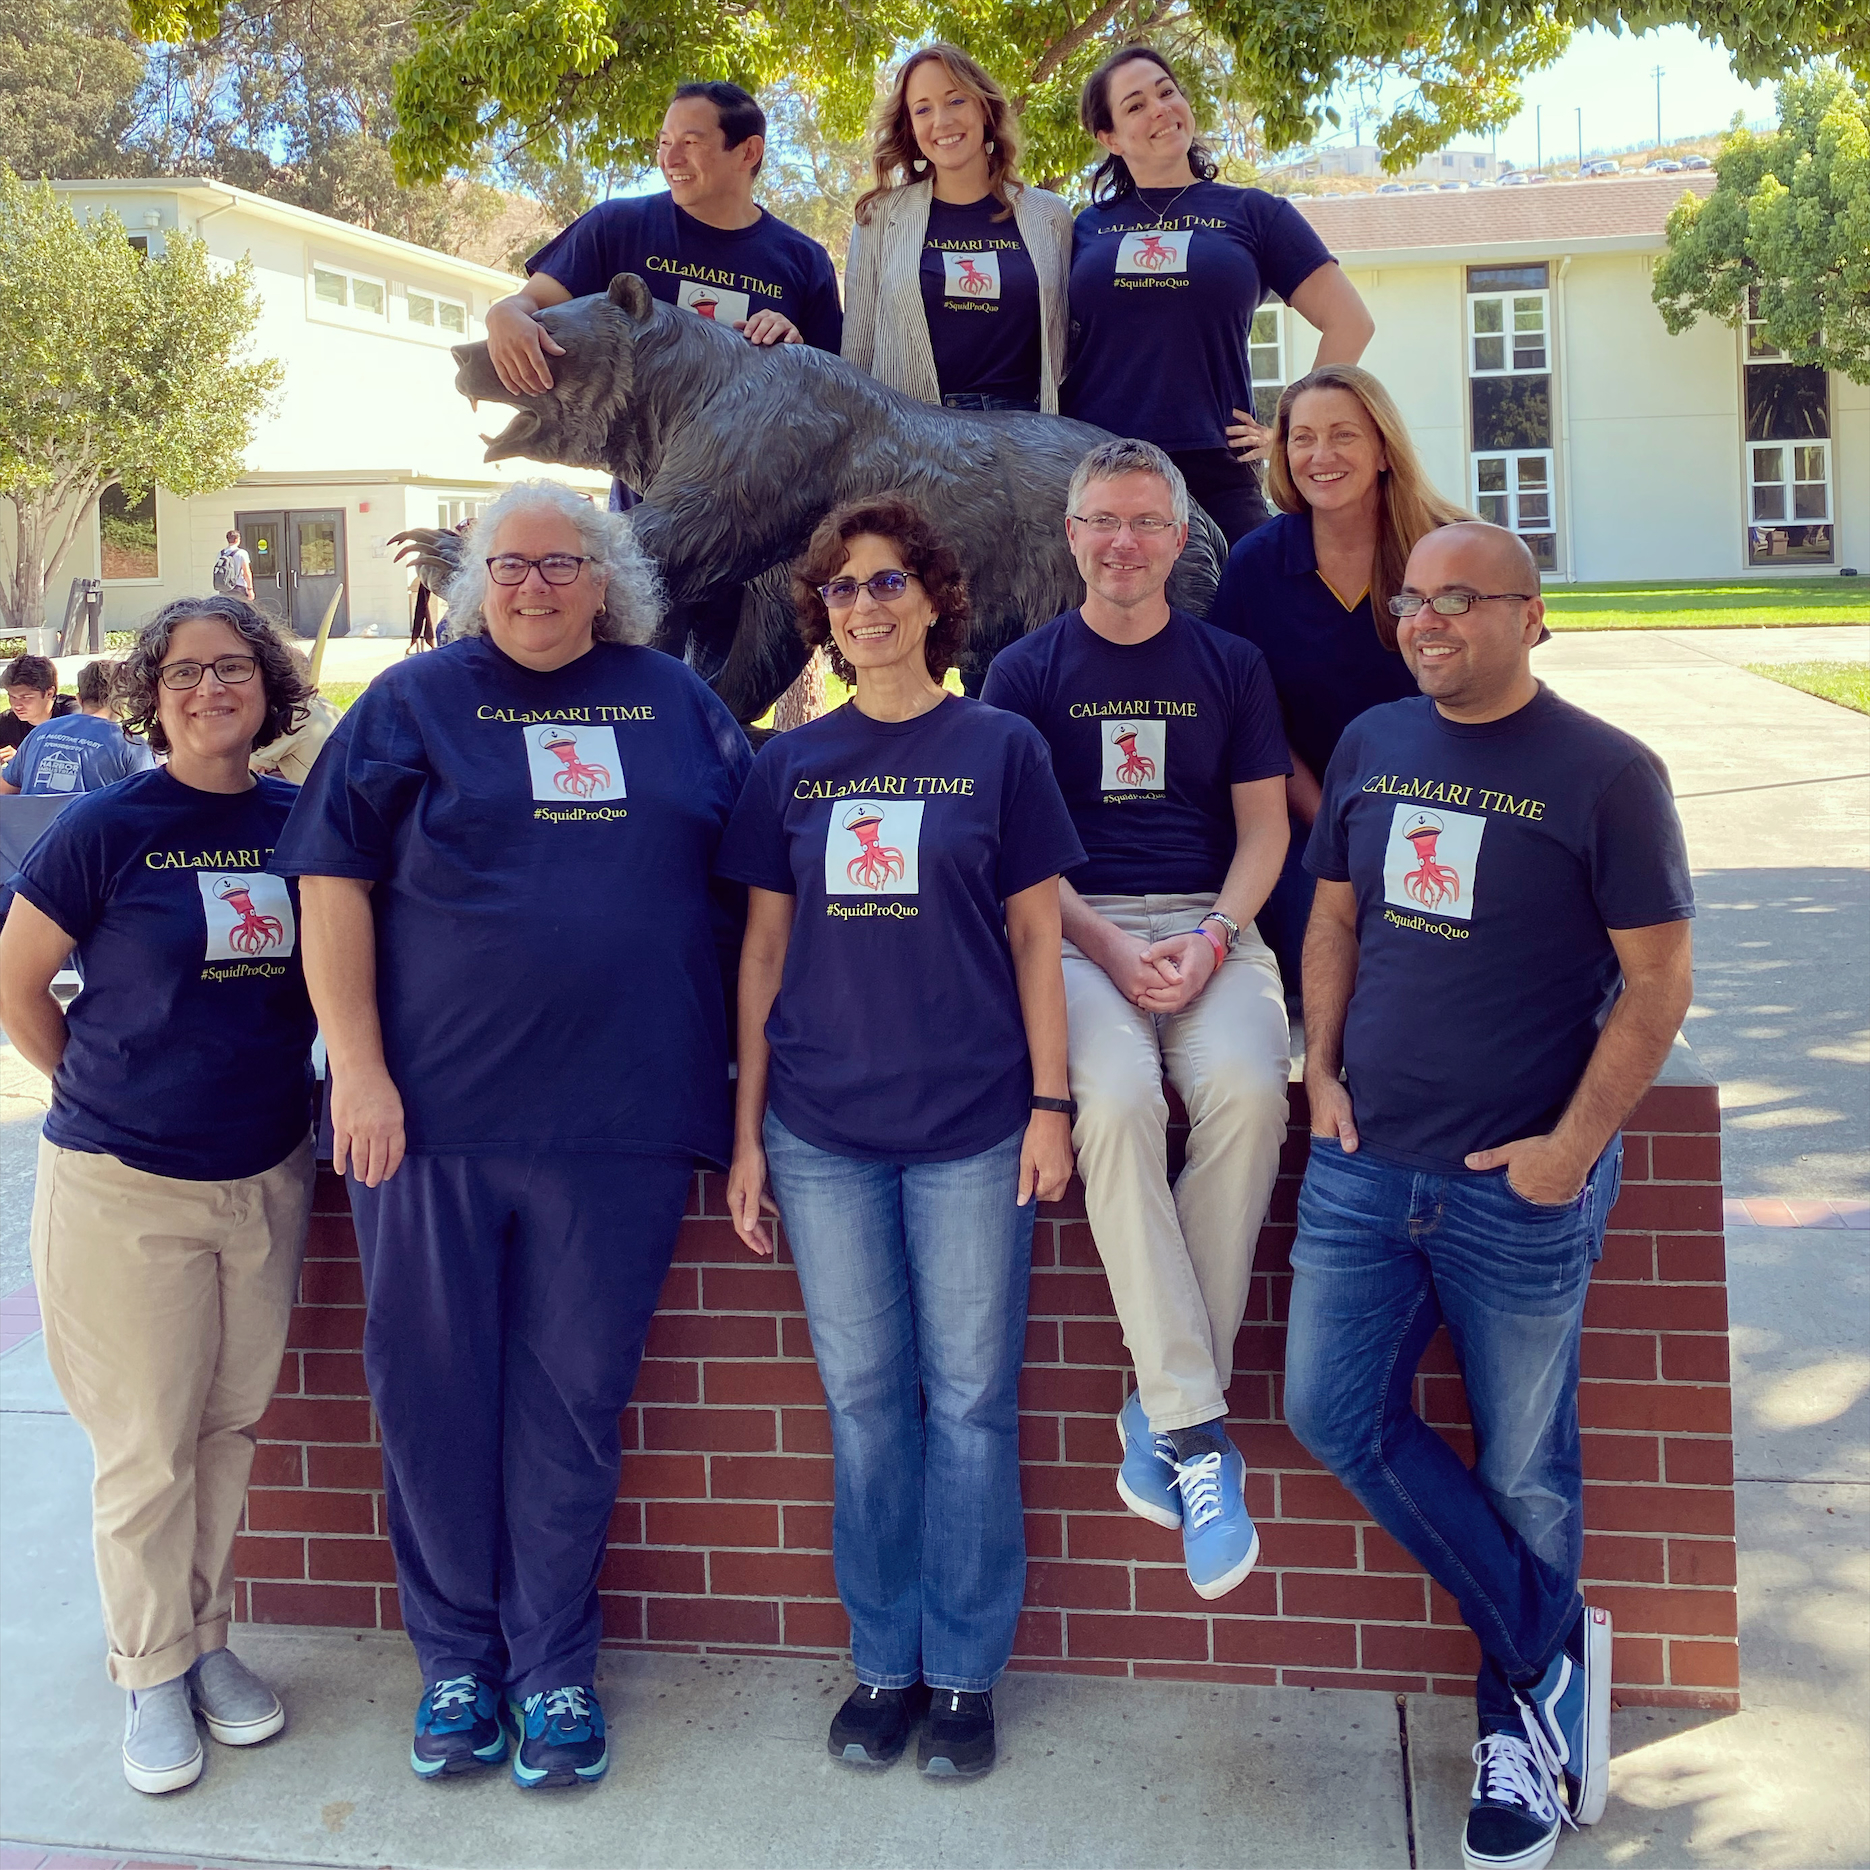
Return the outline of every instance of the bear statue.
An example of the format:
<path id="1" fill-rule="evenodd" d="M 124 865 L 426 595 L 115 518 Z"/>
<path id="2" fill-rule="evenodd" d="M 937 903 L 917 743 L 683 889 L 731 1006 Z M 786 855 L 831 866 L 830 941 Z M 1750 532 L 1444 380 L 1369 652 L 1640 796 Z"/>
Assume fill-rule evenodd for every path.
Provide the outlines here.
<path id="1" fill-rule="evenodd" d="M 644 496 L 631 514 L 638 538 L 659 567 L 671 602 L 655 644 L 694 665 L 744 723 L 758 719 L 790 684 L 805 662 L 790 591 L 790 569 L 821 517 L 838 502 L 894 489 L 907 495 L 956 548 L 969 578 L 974 618 L 960 673 L 974 693 L 999 647 L 1082 601 L 1083 587 L 1063 527 L 1070 474 L 1106 431 L 1054 415 L 949 411 L 894 392 L 841 358 L 798 344 L 758 347 L 708 320 L 655 300 L 637 275 L 620 273 L 607 291 L 545 309 L 539 319 L 566 354 L 550 359 L 555 385 L 547 394 L 515 396 L 499 383 L 484 342 L 454 346 L 458 389 L 469 398 L 517 405 L 518 414 L 486 447 L 489 462 L 517 457 L 609 471 Z M 1194 507 L 1187 546 L 1167 587 L 1172 604 L 1205 616 L 1227 548 L 1215 522 Z M 441 589 L 463 544 L 457 535 L 418 528 L 401 536 L 425 583 Z"/>

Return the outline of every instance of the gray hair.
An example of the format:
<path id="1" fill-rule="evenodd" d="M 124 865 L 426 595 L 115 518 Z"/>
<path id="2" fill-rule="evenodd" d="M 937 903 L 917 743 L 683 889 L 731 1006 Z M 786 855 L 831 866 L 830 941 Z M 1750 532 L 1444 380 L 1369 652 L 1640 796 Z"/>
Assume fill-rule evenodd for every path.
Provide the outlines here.
<path id="1" fill-rule="evenodd" d="M 577 529 L 583 552 L 595 561 L 593 570 L 604 579 L 603 601 L 592 626 L 595 640 L 640 645 L 652 640 L 666 605 L 658 569 L 638 543 L 627 514 L 607 511 L 559 481 L 536 479 L 518 482 L 502 493 L 482 515 L 475 519 L 456 572 L 445 592 L 451 629 L 478 634 L 485 625 L 484 606 L 489 581 L 482 541 L 492 541 L 504 521 L 515 513 L 544 507 L 561 515 Z"/>
<path id="2" fill-rule="evenodd" d="M 1190 505 L 1185 479 L 1166 452 L 1147 441 L 1128 438 L 1114 438 L 1095 447 L 1080 461 L 1072 476 L 1068 491 L 1068 510 L 1074 514 L 1080 510 L 1090 483 L 1118 478 L 1134 473 L 1149 473 L 1161 478 L 1169 491 L 1173 518 L 1182 525 L 1189 521 Z"/>

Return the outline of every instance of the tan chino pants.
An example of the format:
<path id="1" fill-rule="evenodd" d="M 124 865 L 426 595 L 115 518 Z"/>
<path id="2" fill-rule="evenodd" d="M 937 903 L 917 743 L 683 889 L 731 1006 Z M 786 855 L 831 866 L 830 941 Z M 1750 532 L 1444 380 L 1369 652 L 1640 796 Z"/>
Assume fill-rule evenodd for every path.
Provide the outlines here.
<path id="1" fill-rule="evenodd" d="M 232 1551 L 255 1451 L 251 1432 L 274 1391 L 303 1256 L 314 1172 L 310 1137 L 283 1162 L 259 1176 L 228 1182 L 187 1181 L 139 1171 L 110 1156 L 67 1150 L 41 1139 L 30 1245 L 49 1363 L 62 1396 L 93 1445 L 94 1546 L 113 1680 L 127 1689 L 147 1689 L 183 1674 L 200 1653 L 225 1646 L 233 1598 Z"/>

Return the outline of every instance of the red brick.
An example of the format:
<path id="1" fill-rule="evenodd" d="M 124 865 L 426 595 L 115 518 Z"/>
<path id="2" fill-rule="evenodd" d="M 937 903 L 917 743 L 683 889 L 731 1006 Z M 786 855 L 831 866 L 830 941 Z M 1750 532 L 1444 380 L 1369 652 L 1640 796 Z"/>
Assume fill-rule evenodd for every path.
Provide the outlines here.
<path id="1" fill-rule="evenodd" d="M 1354 1526 L 1286 1521 L 1265 1528 L 1265 1545 L 1261 1563 L 1284 1571 L 1291 1568 L 1348 1571 L 1357 1570 L 1357 1534 Z"/>
<path id="2" fill-rule="evenodd" d="M 1227 1414 L 1238 1422 L 1265 1422 L 1278 1419 L 1272 1401 L 1271 1373 L 1246 1371 L 1238 1368 L 1238 1358 L 1236 1372 L 1226 1392 Z"/>
<path id="3" fill-rule="evenodd" d="M 1588 1328 L 1663 1331 L 1726 1331 L 1728 1321 L 1724 1287 L 1704 1285 L 1643 1285 L 1599 1286 L 1593 1283 L 1586 1300 L 1586 1323 Z"/>
<path id="4" fill-rule="evenodd" d="M 304 1394 L 302 1353 L 290 1349 L 284 1353 L 275 1381 L 274 1396 L 300 1396 Z"/>
<path id="5" fill-rule="evenodd" d="M 1421 1569 L 1411 1555 L 1385 1531 L 1371 1524 L 1361 1526 L 1363 1569 L 1371 1573 L 1416 1572 Z"/>
<path id="6" fill-rule="evenodd" d="M 1459 1376 L 1444 1376 L 1423 1376 L 1418 1383 L 1418 1406 L 1425 1421 L 1436 1426 L 1465 1424 L 1469 1419 L 1464 1386 Z"/>
<path id="7" fill-rule="evenodd" d="M 829 1551 L 832 1545 L 833 1511 L 829 1505 L 786 1503 L 782 1509 L 783 1531 L 782 1545 L 789 1550 Z"/>
<path id="8" fill-rule="evenodd" d="M 304 1450 L 307 1483 L 313 1488 L 367 1491 L 381 1491 L 384 1485 L 381 1448 L 374 1446 L 314 1446 Z"/>
<path id="9" fill-rule="evenodd" d="M 769 1359 L 746 1362 L 708 1360 L 701 1367 L 702 1390 L 709 1405 L 824 1405 L 824 1390 L 814 1362 Z"/>
<path id="10" fill-rule="evenodd" d="M 782 1409 L 780 1416 L 782 1426 L 781 1443 L 784 1452 L 792 1454 L 829 1455 L 832 1451 L 832 1434 L 829 1416 L 823 1407 Z"/>
<path id="11" fill-rule="evenodd" d="M 1717 1089 L 1710 1086 L 1654 1086 L 1645 1095 L 1626 1123 L 1626 1130 L 1651 1134 L 1653 1143 L 1655 1133 L 1718 1135 L 1720 1122 Z"/>
<path id="12" fill-rule="evenodd" d="M 645 1600 L 645 1636 L 648 1641 L 775 1646 L 779 1643 L 779 1604 L 743 1599 L 695 1597 L 650 1597 Z"/>
<path id="13" fill-rule="evenodd" d="M 1114 1491 L 1114 1472 L 1122 1458 L 1122 1446 L 1114 1418 L 1105 1416 L 1074 1416 L 1063 1417 L 1064 1460 L 1069 1463 L 1100 1465 L 1111 1471 Z"/>
<path id="14" fill-rule="evenodd" d="M 644 1448 L 651 1451 L 714 1452 L 773 1452 L 777 1445 L 777 1420 L 774 1410 L 740 1410 L 720 1408 L 651 1408 L 642 1410 Z"/>
<path id="15" fill-rule="evenodd" d="M 781 1355 L 788 1359 L 816 1360 L 807 1322 L 804 1318 L 787 1316 L 780 1319 Z"/>
<path id="16" fill-rule="evenodd" d="M 1023 1363 L 1057 1363 L 1060 1359 L 1060 1327 L 1056 1321 L 1034 1320 L 1028 1322 L 1024 1350 Z"/>
<path id="17" fill-rule="evenodd" d="M 1659 1477 L 1658 1439 L 1652 1434 L 1614 1433 L 1587 1433 L 1582 1438 L 1584 1473 L 1595 1480 L 1656 1481 Z"/>
<path id="18" fill-rule="evenodd" d="M 1116 1414 L 1123 1401 L 1123 1380 L 1118 1370 L 1046 1366 L 1028 1367 L 1021 1374 L 1019 1385 L 1020 1408 L 1041 1412 L 1049 1411 Z"/>
<path id="19" fill-rule="evenodd" d="M 1737 1580 L 1735 1543 L 1728 1540 L 1704 1540 L 1670 1539 L 1667 1543 L 1668 1580 L 1672 1585 L 1713 1586 L 1734 1586 Z"/>
<path id="20" fill-rule="evenodd" d="M 252 1621 L 264 1624 L 297 1624 L 347 1628 L 376 1628 L 378 1623 L 377 1594 L 373 1586 L 255 1581 L 250 1585 Z"/>
<path id="21" fill-rule="evenodd" d="M 358 1253 L 354 1230 L 347 1210 L 341 1217 L 335 1214 L 314 1213 L 308 1223 L 305 1258 L 309 1261 L 331 1259 L 357 1261 Z"/>
<path id="22" fill-rule="evenodd" d="M 1650 1136 L 1625 1133 L 1623 1140 L 1622 1180 L 1625 1184 L 1646 1182 L 1652 1179 L 1651 1171 L 1652 1157 Z"/>
<path id="23" fill-rule="evenodd" d="M 1291 1688 L 1332 1689 L 1378 1692 L 1393 1695 L 1450 1692 L 1438 1688 L 1432 1679 L 1421 1675 L 1383 1675 L 1370 1672 L 1327 1672 L 1283 1667 L 1278 1674 L 1280 1685 Z M 1471 1697 L 1473 1684 L 1471 1675 L 1456 1686 L 1453 1692 Z"/>
<path id="24" fill-rule="evenodd" d="M 1662 1378 L 1670 1382 L 1701 1382 L 1726 1383 L 1730 1377 L 1729 1342 L 1724 1327 L 1720 1332 L 1706 1335 L 1663 1334 L 1659 1340 Z"/>
<path id="25" fill-rule="evenodd" d="M 777 1546 L 779 1539 L 779 1509 L 772 1505 L 731 1503 L 708 1500 L 673 1502 L 650 1501 L 644 1504 L 644 1531 L 648 1544 L 661 1547 L 707 1547 L 737 1546 L 769 1550 Z"/>
<path id="26" fill-rule="evenodd" d="M 1726 1277 L 1726 1258 L 1724 1241 L 1718 1238 L 1695 1235 L 1659 1235 L 1657 1239 L 1659 1277 L 1664 1281 L 1674 1283 L 1698 1282 L 1714 1285 L 1724 1284 Z"/>
<path id="27" fill-rule="evenodd" d="M 829 1458 L 751 1455 L 722 1455 L 712 1458 L 708 1492 L 715 1498 L 826 1501 L 832 1500 L 832 1462 Z"/>
<path id="28" fill-rule="evenodd" d="M 235 1575 L 243 1579 L 302 1580 L 306 1577 L 306 1540 L 302 1537 L 274 1537 L 242 1534 L 235 1538 L 233 1560 Z"/>
<path id="29" fill-rule="evenodd" d="M 1430 1609 L 1430 1621 L 1436 1625 L 1451 1627 L 1464 1624 L 1456 1600 L 1437 1583 L 1430 1579 L 1429 1587 Z"/>
<path id="30" fill-rule="evenodd" d="M 1056 1658 L 1062 1656 L 1064 1619 L 1058 1611 L 1022 1609 L 1017 1625 L 1013 1652 L 1016 1657 Z"/>
<path id="31" fill-rule="evenodd" d="M 1710 1485 L 1731 1487 L 1734 1476 L 1734 1460 L 1732 1442 L 1727 1437 L 1704 1438 L 1667 1437 L 1663 1445 L 1667 1481 L 1674 1485 Z"/>
<path id="32" fill-rule="evenodd" d="M 301 1390 L 307 1396 L 356 1398 L 368 1394 L 362 1352 L 309 1350 L 300 1354 L 302 1377 Z"/>
<path id="33" fill-rule="evenodd" d="M 599 1600 L 602 1618 L 603 1639 L 614 1642 L 637 1642 L 643 1639 L 643 1600 L 636 1596 L 602 1593 Z"/>
<path id="34" fill-rule="evenodd" d="M 1659 1182 L 1682 1182 L 1687 1181 L 1720 1184 L 1722 1177 L 1721 1146 L 1719 1136 L 1692 1136 L 1664 1135 L 1652 1138 L 1650 1144 L 1652 1180 Z"/>
<path id="35" fill-rule="evenodd" d="M 1017 1420 L 1018 1455 L 1022 1464 L 1059 1464 L 1062 1450 L 1061 1417 L 1048 1414 L 1021 1413 Z"/>
<path id="36" fill-rule="evenodd" d="M 785 1643 L 789 1646 L 832 1650 L 848 1648 L 850 1639 L 849 1619 L 841 1604 L 834 1601 L 788 1602 L 782 1605 Z"/>
<path id="37" fill-rule="evenodd" d="M 623 1457 L 619 1487 L 619 1495 L 646 1500 L 699 1499 L 708 1494 L 705 1461 L 699 1453 L 628 1452 Z"/>
<path id="38" fill-rule="evenodd" d="M 249 1531 L 265 1531 L 369 1534 L 375 1531 L 372 1497 L 368 1494 L 286 1489 L 251 1489 L 247 1498 L 247 1524 Z"/>
<path id="39" fill-rule="evenodd" d="M 643 1545 L 643 1503 L 639 1501 L 620 1501 L 612 1504 L 607 1531 L 607 1544 Z"/>
<path id="40" fill-rule="evenodd" d="M 1583 1333 L 1581 1345 L 1581 1375 L 1586 1378 L 1655 1382 L 1657 1376 L 1657 1341 L 1653 1333 L 1624 1333 L 1588 1330 Z"/>
<path id="41" fill-rule="evenodd" d="M 383 1630 L 401 1632 L 404 1628 L 398 1594 L 395 1589 L 379 1587 L 377 1593 L 378 1627 Z"/>
<path id="42" fill-rule="evenodd" d="M 1652 1183 L 1625 1186 L 1610 1214 L 1610 1227 L 1626 1231 L 1685 1231 L 1718 1232 L 1723 1228 L 1722 1192 L 1717 1184 L 1686 1183 L 1664 1184 Z"/>
<path id="43" fill-rule="evenodd" d="M 1320 1465 L 1284 1423 L 1233 1425 L 1232 1437 L 1241 1450 L 1249 1470 L 1323 1471 Z"/>
<path id="44" fill-rule="evenodd" d="M 1285 1474 L 1279 1477 L 1280 1516 L 1285 1518 L 1341 1522 L 1362 1520 L 1365 1516 L 1361 1507 L 1341 1484 L 1328 1475 L 1319 1474 Z"/>
<path id="45" fill-rule="evenodd" d="M 362 1444 L 371 1440 L 370 1405 L 362 1400 L 285 1398 L 275 1398 L 254 1430 L 256 1440 Z"/>
<path id="46" fill-rule="evenodd" d="M 1211 1608 L 1239 1616 L 1274 1617 L 1279 1612 L 1276 1575 L 1258 1569 L 1222 1601 L 1211 1606 L 1195 1593 L 1184 1564 L 1140 1564 L 1133 1569 L 1136 1611 L 1174 1615 L 1211 1614 Z"/>
<path id="47" fill-rule="evenodd" d="M 599 1590 L 621 1593 L 655 1593 L 703 1596 L 708 1592 L 707 1561 L 703 1552 L 638 1546 L 612 1546 L 607 1550 L 599 1575 Z"/>
<path id="48" fill-rule="evenodd" d="M 707 1313 L 801 1313 L 804 1305 L 797 1273 L 788 1266 L 732 1266 L 709 1265 L 702 1270 L 702 1300 Z"/>
<path id="49" fill-rule="evenodd" d="M 363 1306 L 318 1308 L 300 1305 L 295 1308 L 288 1329 L 287 1344 L 294 1348 L 361 1349 L 366 1316 Z"/>
<path id="50" fill-rule="evenodd" d="M 1030 1310 L 1036 1317 L 1088 1317 L 1101 1320 L 1107 1318 L 1112 1308 L 1112 1299 L 1108 1281 L 1101 1270 L 1035 1271 L 1031 1283 Z"/>
<path id="51" fill-rule="evenodd" d="M 1459 1375 L 1459 1366 L 1450 1337 L 1444 1327 L 1437 1330 L 1426 1348 L 1418 1366 L 1420 1372 L 1436 1375 Z"/>
<path id="52" fill-rule="evenodd" d="M 640 1366 L 632 1400 L 640 1404 L 658 1404 L 694 1405 L 700 1401 L 700 1366 L 692 1360 L 645 1359 Z"/>
<path id="53" fill-rule="evenodd" d="M 1138 1680 L 1169 1680 L 1191 1682 L 1210 1682 L 1234 1685 L 1277 1685 L 1280 1673 L 1272 1667 L 1234 1664 L 1162 1663 L 1139 1662 L 1133 1665 L 1132 1674 Z"/>
<path id="54" fill-rule="evenodd" d="M 301 1304 L 313 1307 L 340 1306 L 360 1306 L 365 1302 L 361 1269 L 356 1260 L 321 1259 L 304 1263 L 301 1278 Z"/>
<path id="55" fill-rule="evenodd" d="M 776 1593 L 792 1600 L 837 1598 L 837 1591 L 831 1559 L 827 1553 L 718 1551 L 709 1556 L 709 1589 L 719 1597 L 761 1597 Z"/>
<path id="56" fill-rule="evenodd" d="M 1618 1630 L 1613 1637 L 1613 1682 L 1617 1685 L 1662 1684 L 1665 1680 L 1664 1645 L 1662 1638 L 1649 1636 L 1628 1636 Z"/>
<path id="57" fill-rule="evenodd" d="M 1739 1686 L 1738 1643 L 1685 1641 L 1677 1639 L 1668 1644 L 1669 1679 L 1673 1685 L 1735 1689 Z"/>
<path id="58" fill-rule="evenodd" d="M 1129 1356 L 1123 1342 L 1121 1326 L 1114 1320 L 1095 1321 L 1080 1319 L 1065 1319 L 1059 1326 L 1063 1361 L 1073 1365 L 1105 1367 L 1126 1371 L 1130 1368 Z"/>
<path id="59" fill-rule="evenodd" d="M 1071 1610 L 1111 1610 L 1128 1611 L 1131 1607 L 1130 1569 L 1125 1565 L 1062 1561 L 1038 1561 L 1027 1564 L 1026 1602 L 1030 1605 Z"/>
<path id="60" fill-rule="evenodd" d="M 1616 1626 L 1636 1633 L 1696 1637 L 1733 1637 L 1737 1635 L 1737 1598 L 1732 1591 L 1602 1584 L 1595 1586 L 1590 1602 L 1610 1612 Z"/>
<path id="61" fill-rule="evenodd" d="M 1214 1621 L 1214 1661 L 1223 1662 L 1322 1668 L 1355 1668 L 1357 1627 L 1348 1623 L 1218 1617 Z"/>
<path id="62" fill-rule="evenodd" d="M 305 1450 L 301 1445 L 293 1443 L 262 1443 L 256 1446 L 249 1484 L 266 1487 L 298 1487 L 305 1484 Z"/>
<path id="63" fill-rule="evenodd" d="M 1067 1553 L 1074 1560 L 1137 1560 L 1161 1562 L 1180 1557 L 1180 1539 L 1176 1531 L 1157 1527 L 1126 1511 L 1112 1512 L 1069 1512 L 1064 1519 Z M 1114 1487 L 1109 1497 L 1115 1503 Z"/>
<path id="64" fill-rule="evenodd" d="M 1101 1466 L 1034 1465 L 1023 1470 L 1021 1489 L 1025 1505 L 1042 1509 L 1065 1510 L 1099 1508 L 1116 1499 L 1110 1470 Z"/>
<path id="65" fill-rule="evenodd" d="M 1732 1490 L 1586 1484 L 1585 1495 L 1585 1524 L 1604 1531 L 1662 1532 L 1732 1537 L 1734 1529 Z"/>
<path id="66" fill-rule="evenodd" d="M 1029 1559 L 1054 1559 L 1064 1557 L 1064 1523 L 1061 1515 L 1049 1512 L 1026 1512 L 1025 1517 L 1025 1540 Z"/>
<path id="67" fill-rule="evenodd" d="M 393 1555 L 386 1539 L 330 1538 L 313 1537 L 307 1541 L 308 1557 L 307 1573 L 310 1579 L 322 1582 L 396 1584 L 396 1571 Z"/>
<path id="68" fill-rule="evenodd" d="M 1138 1658 L 1205 1661 L 1209 1658 L 1208 1624 L 1204 1618 L 1070 1612 L 1067 1618 L 1067 1643 L 1073 1657 Z"/>
<path id="69" fill-rule="evenodd" d="M 768 1317 L 707 1314 L 663 1314 L 653 1318 L 646 1340 L 646 1355 L 662 1358 L 746 1358 L 774 1356 L 778 1344 L 774 1320 Z"/>
<path id="70" fill-rule="evenodd" d="M 1063 1194 L 1057 1201 L 1039 1203 L 1038 1214 L 1042 1222 L 1066 1223 L 1074 1220 L 1083 1223 L 1085 1213 L 1083 1185 L 1075 1173 Z M 1061 1224 L 1060 1232 L 1066 1231 Z"/>
<path id="71" fill-rule="evenodd" d="M 1360 1626 L 1360 1661 L 1365 1669 L 1473 1675 L 1481 1657 L 1476 1639 L 1465 1628 L 1451 1629 L 1438 1627 L 1367 1623 Z"/>
<path id="72" fill-rule="evenodd" d="M 731 1222 L 724 1217 L 691 1217 L 679 1229 L 674 1259 L 683 1263 L 718 1263 L 743 1264 L 752 1257 L 736 1233 Z"/>
<path id="73" fill-rule="evenodd" d="M 693 1266 L 675 1265 L 666 1277 L 658 1302 L 658 1310 L 672 1312 L 693 1312 L 700 1309 L 700 1280 L 699 1269 Z"/>
<path id="74" fill-rule="evenodd" d="M 1649 1234 L 1611 1233 L 1606 1236 L 1602 1258 L 1592 1272 L 1592 1287 L 1608 1283 L 1649 1282 L 1655 1279 L 1655 1253 L 1653 1236 Z"/>
<path id="75" fill-rule="evenodd" d="M 1623 1537 L 1587 1532 L 1585 1539 L 1582 1572 L 1583 1579 L 1661 1584 L 1666 1576 L 1666 1545 L 1661 1538 Z"/>
<path id="76" fill-rule="evenodd" d="M 1422 1623 L 1428 1616 L 1426 1577 L 1291 1572 L 1281 1574 L 1280 1614 L 1295 1619 L 1338 1619 L 1392 1623 Z"/>
<path id="77" fill-rule="evenodd" d="M 1579 1386 L 1580 1423 L 1587 1429 L 1621 1429 L 1726 1435 L 1731 1432 L 1731 1394 L 1724 1385 L 1642 1385 L 1587 1381 Z"/>

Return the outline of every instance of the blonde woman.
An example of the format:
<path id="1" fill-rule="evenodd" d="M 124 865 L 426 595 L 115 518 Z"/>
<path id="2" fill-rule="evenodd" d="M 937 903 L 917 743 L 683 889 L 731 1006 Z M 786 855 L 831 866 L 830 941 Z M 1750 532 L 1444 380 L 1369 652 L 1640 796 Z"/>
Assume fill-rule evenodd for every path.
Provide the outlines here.
<path id="1" fill-rule="evenodd" d="M 1392 397 L 1373 374 L 1355 365 L 1329 363 L 1289 385 L 1280 397 L 1268 459 L 1268 489 L 1278 514 L 1233 548 L 1208 622 L 1250 640 L 1267 659 L 1283 711 L 1294 766 L 1287 790 L 1293 830 L 1284 871 L 1257 920 L 1262 935 L 1275 952 L 1290 999 L 1299 991 L 1299 955 L 1313 887 L 1301 861 L 1320 799 L 1320 778 L 1346 726 L 1366 709 L 1418 693 L 1397 647 L 1396 628 L 1388 609 L 1416 541 L 1436 527 L 1472 517 L 1429 484 Z"/>
<path id="2" fill-rule="evenodd" d="M 1058 383 L 1065 366 L 1071 215 L 1062 198 L 1019 181 L 1013 109 L 1002 90 L 976 60 L 940 41 L 916 52 L 904 63 L 877 115 L 873 133 L 875 186 L 859 199 L 846 273 L 843 355 L 888 385 L 926 402 L 954 408 L 1058 411 Z"/>

